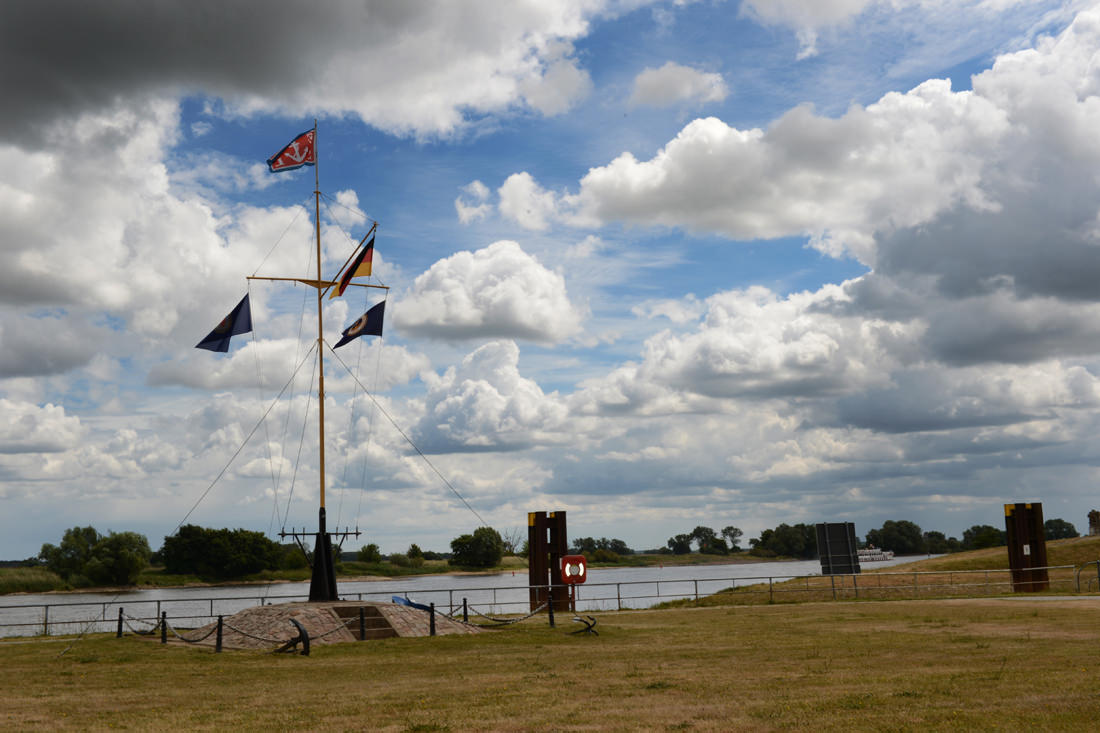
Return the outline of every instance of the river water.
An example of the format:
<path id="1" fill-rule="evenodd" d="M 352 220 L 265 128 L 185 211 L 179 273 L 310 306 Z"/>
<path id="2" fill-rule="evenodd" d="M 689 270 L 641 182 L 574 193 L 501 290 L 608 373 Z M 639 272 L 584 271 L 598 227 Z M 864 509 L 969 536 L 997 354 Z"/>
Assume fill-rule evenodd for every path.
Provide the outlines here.
<path id="1" fill-rule="evenodd" d="M 117 627 L 120 607 L 130 630 L 146 630 L 165 612 L 174 627 L 192 627 L 206 624 L 220 615 L 229 615 L 256 605 L 307 600 L 310 583 L 304 582 L 226 586 L 141 589 L 114 593 L 88 592 L 7 595 L 0 597 L 0 636 L 27 636 L 41 633 L 48 622 L 50 634 L 111 631 Z M 799 561 L 588 569 L 586 584 L 577 587 L 577 611 L 593 611 L 648 607 L 663 601 L 704 596 L 733 586 L 784 581 L 794 577 L 821 575 L 819 560 Z M 398 595 L 423 604 L 434 603 L 439 612 L 461 614 L 464 598 L 471 616 L 526 612 L 530 606 L 527 571 L 486 574 L 413 576 L 404 578 L 338 581 L 338 594 L 345 600 L 387 601 Z M 909 557 L 864 564 L 867 569 L 905 563 L 918 558 Z"/>

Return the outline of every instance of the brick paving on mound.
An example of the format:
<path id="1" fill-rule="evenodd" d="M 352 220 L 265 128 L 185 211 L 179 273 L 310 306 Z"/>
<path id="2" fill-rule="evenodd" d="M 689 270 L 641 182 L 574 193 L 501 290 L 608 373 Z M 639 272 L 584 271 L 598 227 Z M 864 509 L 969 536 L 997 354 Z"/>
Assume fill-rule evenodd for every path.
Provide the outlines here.
<path id="1" fill-rule="evenodd" d="M 381 602 L 335 601 L 331 602 L 300 602 L 252 607 L 223 618 L 223 649 L 271 650 L 298 636 L 298 629 L 290 620 L 296 620 L 308 633 L 311 646 L 359 641 L 361 608 L 365 619 L 367 640 L 380 638 L 430 636 L 429 612 L 407 606 Z M 199 640 L 188 643 L 169 635 L 171 643 L 214 647 L 216 642 L 216 621 L 201 628 L 180 632 L 180 636 L 188 640 Z M 483 629 L 450 618 L 437 611 L 436 616 L 436 635 L 480 633 Z"/>

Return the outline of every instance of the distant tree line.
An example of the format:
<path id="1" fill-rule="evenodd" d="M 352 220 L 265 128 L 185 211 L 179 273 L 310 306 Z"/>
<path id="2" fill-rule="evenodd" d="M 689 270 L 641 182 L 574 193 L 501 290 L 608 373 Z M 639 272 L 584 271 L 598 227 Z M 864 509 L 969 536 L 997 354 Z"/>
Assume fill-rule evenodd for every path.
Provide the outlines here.
<path id="1" fill-rule="evenodd" d="M 964 531 L 961 540 L 938 531 L 923 531 L 916 523 L 906 520 L 887 520 L 882 527 L 866 532 L 864 546 L 891 551 L 898 555 L 929 554 L 940 554 L 1002 546 L 1006 545 L 1006 532 L 990 525 L 975 525 Z M 790 525 L 784 523 L 762 531 L 759 538 L 749 540 L 749 554 L 760 557 L 787 557 L 807 559 L 817 558 L 816 525 L 802 523 Z M 742 551 L 737 542 L 743 533 L 737 527 L 727 526 L 719 533 L 707 527 L 697 526 L 691 533 L 679 534 L 669 538 L 666 548 L 659 550 L 675 554 L 686 554 L 693 551 L 711 554 L 725 554 Z M 1049 540 L 1071 538 L 1079 536 L 1075 526 L 1063 519 L 1048 519 L 1044 524 L 1044 536 Z"/>
<path id="2" fill-rule="evenodd" d="M 742 551 L 739 544 L 743 531 L 733 526 L 728 526 L 717 532 L 711 528 L 703 526 L 697 526 L 691 533 L 675 535 L 667 540 L 667 550 L 673 554 L 687 554 L 691 552 L 693 545 L 699 553 L 706 554 L 725 555 Z"/>
<path id="3" fill-rule="evenodd" d="M 97 585 L 133 585 L 152 561 L 162 563 L 167 573 L 221 580 L 241 578 L 267 570 L 305 568 L 311 560 L 297 546 L 275 543 L 262 533 L 240 529 L 211 529 L 187 524 L 166 539 L 161 549 L 153 554 L 144 535 L 133 532 L 100 533 L 92 526 L 67 529 L 58 545 L 44 543 L 36 560 L 74 587 Z M 925 531 L 909 520 L 890 520 L 866 533 L 864 544 L 903 555 L 940 554 L 1002 546 L 1007 542 L 1005 531 L 989 525 L 975 525 L 964 531 L 961 540 L 937 531 Z M 519 532 L 504 536 L 492 527 L 480 527 L 451 541 L 450 555 L 426 551 L 412 543 L 406 553 L 394 553 L 387 558 L 393 565 L 419 567 L 427 560 L 447 559 L 452 566 L 479 569 L 498 567 L 505 553 L 527 555 L 527 541 L 518 549 Z M 759 538 L 749 540 L 749 555 L 764 557 L 816 558 L 816 526 L 801 523 L 793 525 L 783 524 L 762 531 Z M 698 553 L 720 555 L 740 552 L 741 529 L 730 525 L 718 531 L 704 526 L 669 538 L 665 547 L 650 551 L 677 554 Z M 636 552 L 621 539 L 582 537 L 574 540 L 569 551 L 586 556 L 590 562 L 615 562 Z M 1080 536 L 1072 523 L 1057 517 L 1043 523 L 1046 540 L 1073 538 Z M 353 556 L 363 563 L 380 563 L 384 558 L 376 543 L 368 543 Z"/>

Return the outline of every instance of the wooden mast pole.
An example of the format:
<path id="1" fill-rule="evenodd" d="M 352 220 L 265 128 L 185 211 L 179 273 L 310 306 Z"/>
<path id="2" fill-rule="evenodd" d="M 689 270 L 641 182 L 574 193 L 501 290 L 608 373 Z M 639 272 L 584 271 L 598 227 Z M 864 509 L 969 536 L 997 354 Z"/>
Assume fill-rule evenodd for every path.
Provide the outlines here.
<path id="1" fill-rule="evenodd" d="M 319 375 L 318 380 L 319 418 L 319 491 L 321 516 L 324 517 L 325 501 L 325 406 L 323 344 L 323 288 L 317 287 L 317 296 L 318 337 L 317 338 Z M 319 186 L 319 156 L 317 136 L 317 122 L 315 118 L 314 131 L 315 211 L 316 255 L 317 275 L 319 282 L 322 276 L 321 233 L 319 210 L 320 191 Z"/>
<path id="2" fill-rule="evenodd" d="M 333 601 L 338 600 L 331 538 L 326 526 L 325 491 L 326 478 L 325 471 L 325 398 L 324 383 L 323 296 L 325 289 L 321 286 L 322 268 L 320 210 L 319 159 L 317 132 L 317 122 L 315 118 L 314 125 L 315 216 L 316 259 L 318 284 L 317 291 L 317 309 L 318 331 L 317 339 L 318 359 L 319 481 L 319 514 L 309 598 L 310 601 Z"/>

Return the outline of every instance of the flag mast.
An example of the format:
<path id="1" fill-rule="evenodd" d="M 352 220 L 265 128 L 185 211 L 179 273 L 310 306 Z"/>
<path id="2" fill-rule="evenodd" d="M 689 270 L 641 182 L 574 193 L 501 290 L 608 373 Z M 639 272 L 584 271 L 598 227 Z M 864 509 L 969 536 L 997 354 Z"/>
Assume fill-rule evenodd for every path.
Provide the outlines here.
<path id="1" fill-rule="evenodd" d="M 318 530 L 315 536 L 309 601 L 338 601 L 331 535 L 338 534 L 343 539 L 352 535 L 359 537 L 360 530 L 329 533 L 326 526 L 325 489 L 325 401 L 324 378 L 323 295 L 337 283 L 322 278 L 321 228 L 320 221 L 320 194 L 317 147 L 317 122 L 315 118 L 313 128 L 301 134 L 268 161 L 270 171 L 289 170 L 312 164 L 315 170 L 315 252 L 317 271 L 315 278 L 249 276 L 247 280 L 295 281 L 315 288 L 317 292 L 318 407 L 319 465 L 319 499 Z M 199 347 L 222 351 L 228 350 L 229 336 L 252 330 L 247 296 L 218 328 L 200 343 Z M 381 334 L 381 312 L 376 305 L 344 333 L 341 344 L 364 333 Z M 279 534 L 280 538 L 292 537 L 305 552 L 303 541 L 309 533 L 283 530 Z M 356 286 L 388 290 L 387 286 L 355 283 Z M 376 221 L 366 236 L 376 232 Z M 348 284 L 341 280 L 341 294 Z M 372 322 L 375 312 L 378 322 Z M 348 333 L 358 327 L 353 336 Z"/>

